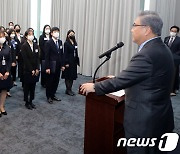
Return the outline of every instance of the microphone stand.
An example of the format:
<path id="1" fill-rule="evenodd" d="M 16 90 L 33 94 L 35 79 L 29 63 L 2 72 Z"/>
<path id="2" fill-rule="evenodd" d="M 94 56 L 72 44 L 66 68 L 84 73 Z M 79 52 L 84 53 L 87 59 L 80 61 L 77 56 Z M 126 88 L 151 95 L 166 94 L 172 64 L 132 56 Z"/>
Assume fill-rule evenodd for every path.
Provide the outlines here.
<path id="1" fill-rule="evenodd" d="M 95 80 L 96 74 L 99 68 L 107 61 L 111 58 L 111 53 L 107 55 L 106 54 L 106 59 L 99 65 L 95 71 L 93 78 L 93 83 L 95 83 Z"/>

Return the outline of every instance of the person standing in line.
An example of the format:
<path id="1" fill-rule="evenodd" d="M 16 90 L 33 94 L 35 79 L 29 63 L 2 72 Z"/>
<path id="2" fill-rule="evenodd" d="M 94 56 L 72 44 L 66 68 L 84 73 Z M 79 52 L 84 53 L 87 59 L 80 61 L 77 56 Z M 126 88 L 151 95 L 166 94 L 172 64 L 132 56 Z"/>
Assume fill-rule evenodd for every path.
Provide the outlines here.
<path id="1" fill-rule="evenodd" d="M 5 33 L 4 31 L 0 31 L 0 117 L 1 117 L 3 113 L 3 115 L 7 115 L 7 113 L 5 109 L 5 102 L 7 93 L 7 89 L 8 91 L 12 86 L 10 70 L 11 68 L 11 52 L 10 48 L 6 43 Z"/>
<path id="2" fill-rule="evenodd" d="M 180 37 L 178 35 L 179 31 L 179 27 L 177 26 L 172 26 L 170 29 L 170 36 L 169 36 L 164 39 L 164 43 L 169 47 L 174 57 L 175 56 L 177 55 L 180 56 Z M 176 64 L 175 62 L 175 72 L 173 82 L 171 94 L 171 96 L 176 96 L 177 91 L 178 93 L 179 87 L 179 64 Z"/>
<path id="3" fill-rule="evenodd" d="M 49 25 L 45 25 L 43 29 L 43 32 L 39 39 L 40 54 L 41 68 L 41 83 L 42 87 L 44 87 L 45 89 L 46 85 L 46 73 L 42 71 L 42 68 L 45 67 L 41 65 L 45 64 L 41 61 L 45 61 L 45 44 L 49 39 L 50 41 L 51 36 L 50 31 L 51 33 L 51 27 Z"/>
<path id="4" fill-rule="evenodd" d="M 15 37 L 15 41 L 16 41 L 18 45 L 18 49 L 16 55 L 16 59 L 18 63 L 18 76 L 20 79 L 20 81 L 22 81 L 23 71 L 23 65 L 21 51 L 21 47 L 23 43 L 22 42 L 23 38 L 23 34 L 21 34 L 21 29 L 20 25 L 16 24 L 14 27 L 16 33 Z"/>
<path id="5" fill-rule="evenodd" d="M 73 96 L 76 94 L 72 91 L 73 80 L 76 80 L 77 76 L 77 65 L 79 65 L 78 49 L 77 44 L 75 37 L 75 32 L 73 30 L 69 30 L 67 33 L 66 42 L 65 40 L 64 47 L 64 60 L 65 68 L 66 68 L 62 73 L 62 78 L 65 79 L 66 91 L 65 93 L 68 95 Z"/>
<path id="6" fill-rule="evenodd" d="M 9 29 L 14 29 L 14 24 L 11 20 L 8 24 L 9 28 L 8 26 Z"/>
<path id="7" fill-rule="evenodd" d="M 11 47 L 12 61 L 11 73 L 13 78 L 13 86 L 17 86 L 16 82 L 15 84 L 16 78 L 16 72 L 17 64 L 16 66 L 17 62 L 15 61 L 17 61 L 16 57 L 17 53 L 19 50 L 18 44 L 16 40 L 15 39 L 15 31 L 14 29 L 10 29 L 8 33 L 9 38 L 8 41 L 9 46 Z"/>
<path id="8" fill-rule="evenodd" d="M 26 108 L 31 110 L 34 108 L 35 110 L 36 106 L 31 102 L 33 101 L 35 96 L 35 92 L 36 82 L 38 82 L 39 74 L 39 50 L 37 44 L 33 42 L 34 36 L 33 30 L 29 29 L 25 32 L 25 36 L 26 40 L 22 46 L 21 51 L 22 56 L 23 60 L 24 68 L 24 99 Z M 29 97 L 30 94 L 30 99 Z"/>
<path id="9" fill-rule="evenodd" d="M 58 27 L 52 27 L 51 32 L 51 34 L 52 38 L 48 41 L 46 42 L 45 47 L 45 61 L 46 75 L 47 73 L 46 80 L 46 95 L 48 103 L 52 104 L 54 99 L 56 101 L 61 101 L 61 99 L 57 98 L 55 95 L 56 92 L 58 87 L 60 76 L 61 69 L 62 71 L 65 69 L 63 61 L 63 49 L 62 42 L 59 38 L 59 33 L 60 31 Z"/>
<path id="10" fill-rule="evenodd" d="M 172 132 L 174 128 L 174 121 L 172 105 L 170 97 L 171 86 L 172 76 L 174 70 L 174 66 L 173 59 L 171 52 L 163 42 L 161 38 L 161 33 L 163 24 L 162 20 L 156 12 L 152 11 L 142 11 L 135 20 L 132 29 L 131 28 L 133 42 L 135 42 L 139 47 L 138 51 L 132 58 L 127 68 L 121 72 L 118 76 L 107 80 L 95 83 L 87 83 L 83 84 L 80 88 L 81 92 L 87 95 L 90 92 L 94 92 L 98 95 L 102 95 L 117 91 L 125 88 L 125 100 L 124 123 L 125 136 L 128 141 L 131 138 L 157 138 L 156 142 L 154 147 L 137 147 L 139 146 L 131 147 L 127 147 L 127 154 L 164 154 L 168 153 L 163 151 L 163 152 L 159 150 L 158 146 L 158 142 L 163 134 Z"/>

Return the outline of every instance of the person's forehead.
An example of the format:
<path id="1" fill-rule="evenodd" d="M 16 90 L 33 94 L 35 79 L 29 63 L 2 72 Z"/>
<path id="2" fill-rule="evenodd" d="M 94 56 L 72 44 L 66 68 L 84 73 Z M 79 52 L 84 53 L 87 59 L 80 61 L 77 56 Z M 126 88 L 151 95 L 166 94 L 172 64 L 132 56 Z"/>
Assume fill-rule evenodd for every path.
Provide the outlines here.
<path id="1" fill-rule="evenodd" d="M 140 24 L 141 22 L 140 17 L 137 17 L 134 22 L 136 24 Z"/>
<path id="2" fill-rule="evenodd" d="M 69 34 L 74 34 L 74 32 L 70 32 Z"/>
<path id="3" fill-rule="evenodd" d="M 53 32 L 60 32 L 58 30 L 54 30 Z"/>
<path id="4" fill-rule="evenodd" d="M 172 28 L 171 31 L 173 32 L 177 32 L 177 28 Z"/>
<path id="5" fill-rule="evenodd" d="M 29 31 L 28 35 L 29 34 L 31 34 L 32 36 L 33 32 L 34 31 Z"/>

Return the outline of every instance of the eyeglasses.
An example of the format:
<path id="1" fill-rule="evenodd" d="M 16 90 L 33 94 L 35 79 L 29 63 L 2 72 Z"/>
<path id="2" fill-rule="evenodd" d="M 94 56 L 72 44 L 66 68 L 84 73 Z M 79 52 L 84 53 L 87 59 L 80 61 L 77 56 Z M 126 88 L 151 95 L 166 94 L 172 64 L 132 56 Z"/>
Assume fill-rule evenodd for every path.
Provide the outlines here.
<path id="1" fill-rule="evenodd" d="M 132 27 L 133 25 L 133 27 L 142 26 L 148 26 L 146 25 L 140 25 L 133 23 Z"/>

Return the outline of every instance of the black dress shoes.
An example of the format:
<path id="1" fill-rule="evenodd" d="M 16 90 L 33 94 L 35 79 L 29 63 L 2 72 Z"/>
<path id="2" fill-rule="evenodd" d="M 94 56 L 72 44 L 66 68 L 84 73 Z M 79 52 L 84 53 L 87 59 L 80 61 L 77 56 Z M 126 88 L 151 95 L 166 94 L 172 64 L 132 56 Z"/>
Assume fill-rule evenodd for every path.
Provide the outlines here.
<path id="1" fill-rule="evenodd" d="M 31 108 L 30 104 L 25 104 L 25 107 L 30 110 L 32 110 L 32 106 Z"/>
<path id="2" fill-rule="evenodd" d="M 61 99 L 60 99 L 55 96 L 54 95 L 53 100 L 57 101 L 61 101 Z"/>
<path id="3" fill-rule="evenodd" d="M 7 112 L 5 111 L 4 112 L 0 112 L 2 113 L 0 114 L 7 115 Z"/>
<path id="4" fill-rule="evenodd" d="M 50 98 L 47 99 L 47 100 L 49 104 L 53 104 L 53 100 Z"/>
<path id="5" fill-rule="evenodd" d="M 74 96 L 75 94 L 75 93 L 69 90 L 65 90 L 67 91 L 65 92 L 67 95 Z"/>
<path id="6" fill-rule="evenodd" d="M 31 108 L 36 109 L 36 106 L 32 103 L 30 103 Z"/>

